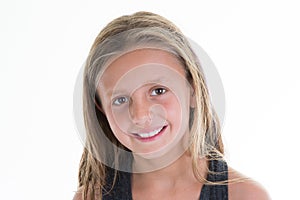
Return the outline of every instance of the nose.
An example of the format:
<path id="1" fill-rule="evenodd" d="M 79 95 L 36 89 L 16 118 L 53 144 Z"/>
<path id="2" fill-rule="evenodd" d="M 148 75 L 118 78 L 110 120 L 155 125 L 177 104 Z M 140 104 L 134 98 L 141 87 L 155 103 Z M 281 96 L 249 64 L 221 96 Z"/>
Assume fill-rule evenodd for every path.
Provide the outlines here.
<path id="1" fill-rule="evenodd" d="M 143 126 L 150 125 L 152 120 L 151 111 L 151 102 L 145 97 L 141 96 L 132 97 L 130 105 L 130 113 L 132 122 L 136 125 Z"/>

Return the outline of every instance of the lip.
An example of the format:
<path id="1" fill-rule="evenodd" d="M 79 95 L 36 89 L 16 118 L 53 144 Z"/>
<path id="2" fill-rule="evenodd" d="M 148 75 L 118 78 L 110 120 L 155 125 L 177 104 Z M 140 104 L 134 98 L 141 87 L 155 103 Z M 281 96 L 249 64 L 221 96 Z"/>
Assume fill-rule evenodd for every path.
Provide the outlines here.
<path id="1" fill-rule="evenodd" d="M 160 137 L 164 133 L 168 126 L 169 125 L 164 125 L 166 126 L 163 126 L 161 130 L 155 135 L 150 137 L 146 137 L 144 138 L 136 134 L 134 134 L 134 137 L 140 141 L 143 142 L 150 142 L 155 140 Z M 148 131 L 144 130 L 146 131 L 140 131 L 143 132 L 150 132 L 152 131 Z M 154 130 L 156 129 L 151 129 Z"/>

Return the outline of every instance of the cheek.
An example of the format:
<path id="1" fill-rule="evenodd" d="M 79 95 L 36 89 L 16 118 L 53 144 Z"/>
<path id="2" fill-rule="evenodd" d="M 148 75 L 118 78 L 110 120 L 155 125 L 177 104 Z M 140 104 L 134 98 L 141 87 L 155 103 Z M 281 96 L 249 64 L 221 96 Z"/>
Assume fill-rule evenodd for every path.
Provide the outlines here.
<path id="1" fill-rule="evenodd" d="M 189 116 L 189 107 L 188 103 L 183 101 L 179 102 L 177 98 L 173 98 L 171 99 L 163 105 L 167 112 L 167 120 L 172 124 L 172 128 L 176 130 L 177 131 L 184 132 L 188 126 Z"/>
<path id="2" fill-rule="evenodd" d="M 128 108 L 123 108 L 121 109 L 117 108 L 119 109 L 115 109 L 110 112 L 110 120 L 115 128 L 118 132 L 122 131 L 123 132 L 127 132 L 129 129 L 131 124 L 130 122 L 130 118 Z"/>
<path id="3" fill-rule="evenodd" d="M 167 102 L 163 104 L 164 109 L 165 108 L 167 115 L 167 120 L 171 122 L 173 127 L 180 124 L 181 122 L 182 111 L 181 106 L 177 100 L 178 99 L 172 99 Z"/>
<path id="4" fill-rule="evenodd" d="M 118 116 L 121 118 L 116 119 L 115 114 L 114 115 L 110 112 L 111 113 L 107 113 L 107 117 L 110 127 L 111 128 L 113 133 L 120 143 L 121 143 L 125 146 L 128 147 L 128 145 L 130 138 L 126 133 L 126 131 L 122 130 L 120 123 L 123 123 L 123 128 L 125 125 L 126 120 L 121 120 L 122 116 Z"/>

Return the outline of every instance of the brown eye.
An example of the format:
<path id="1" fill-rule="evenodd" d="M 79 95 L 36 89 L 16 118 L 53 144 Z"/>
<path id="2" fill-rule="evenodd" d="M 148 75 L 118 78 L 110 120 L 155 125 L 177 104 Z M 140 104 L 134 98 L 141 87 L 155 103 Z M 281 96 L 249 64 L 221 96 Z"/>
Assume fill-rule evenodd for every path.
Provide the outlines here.
<path id="1" fill-rule="evenodd" d="M 157 88 L 153 90 L 152 89 L 151 96 L 156 96 L 164 94 L 166 91 L 166 89 L 162 88 Z"/>

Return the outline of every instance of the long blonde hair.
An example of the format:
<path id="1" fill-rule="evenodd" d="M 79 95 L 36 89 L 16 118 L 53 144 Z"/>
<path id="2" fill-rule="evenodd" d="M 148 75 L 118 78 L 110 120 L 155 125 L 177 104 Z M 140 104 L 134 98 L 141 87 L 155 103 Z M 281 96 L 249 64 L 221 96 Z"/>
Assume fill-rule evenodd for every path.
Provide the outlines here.
<path id="1" fill-rule="evenodd" d="M 211 103 L 204 75 L 197 57 L 193 51 L 187 39 L 177 27 L 173 23 L 159 15 L 147 12 L 138 12 L 133 14 L 120 17 L 109 23 L 99 34 L 94 41 L 87 60 L 84 72 L 83 81 L 83 102 L 84 116 L 86 131 L 86 142 L 83 154 L 81 159 L 79 173 L 79 187 L 83 187 L 83 199 L 86 200 L 88 196 L 92 199 L 102 199 L 102 190 L 105 182 L 107 162 L 111 163 L 115 169 L 119 169 L 122 158 L 119 150 L 129 151 L 115 137 L 111 130 L 106 117 L 101 110 L 101 101 L 95 93 L 99 76 L 101 70 L 117 52 L 124 51 L 124 49 L 137 48 L 138 45 L 152 44 L 161 47 L 175 55 L 182 64 L 186 72 L 186 77 L 193 89 L 196 100 L 195 108 L 191 111 L 190 128 L 190 143 L 189 150 L 192 157 L 192 164 L 194 173 L 198 180 L 205 182 L 205 178 L 200 175 L 198 161 L 200 157 L 217 157 L 222 158 L 224 153 L 223 144 L 221 137 L 219 121 Z M 106 145 L 105 136 L 114 145 Z M 115 39 L 121 34 L 122 34 L 122 43 Z"/>

